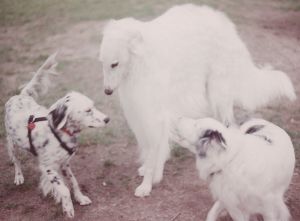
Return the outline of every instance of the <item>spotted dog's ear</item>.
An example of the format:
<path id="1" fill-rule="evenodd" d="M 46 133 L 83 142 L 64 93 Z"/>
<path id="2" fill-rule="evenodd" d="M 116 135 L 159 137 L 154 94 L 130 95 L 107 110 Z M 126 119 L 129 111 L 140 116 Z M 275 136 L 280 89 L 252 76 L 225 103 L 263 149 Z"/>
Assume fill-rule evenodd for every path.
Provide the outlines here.
<path id="1" fill-rule="evenodd" d="M 225 149 L 226 147 L 226 142 L 223 136 L 219 131 L 207 129 L 203 134 L 198 140 L 196 144 L 196 148 L 198 155 L 200 158 L 204 158 L 206 157 L 206 153 L 212 142 L 213 141 L 215 142 Z"/>
<path id="2" fill-rule="evenodd" d="M 223 136 L 220 132 L 215 130 L 216 131 L 212 130 L 206 130 L 204 134 L 203 133 L 203 138 L 207 138 L 211 141 L 213 140 L 218 143 L 219 143 L 225 146 L 226 144 L 226 142 Z"/>
<path id="3" fill-rule="evenodd" d="M 59 99 L 50 109 L 50 110 L 49 114 L 51 118 L 51 122 L 54 128 L 58 129 L 58 130 L 64 127 L 67 121 L 69 113 L 68 107 L 66 103 L 67 103 L 65 99 Z"/>

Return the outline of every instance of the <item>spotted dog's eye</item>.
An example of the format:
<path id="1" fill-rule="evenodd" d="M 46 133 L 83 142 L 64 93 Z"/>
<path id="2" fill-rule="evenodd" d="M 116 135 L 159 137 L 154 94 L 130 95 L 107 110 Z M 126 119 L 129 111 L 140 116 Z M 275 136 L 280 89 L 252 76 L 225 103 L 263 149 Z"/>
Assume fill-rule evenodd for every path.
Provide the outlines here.
<path id="1" fill-rule="evenodd" d="M 84 112 L 89 113 L 93 110 L 89 109 Z"/>
<path id="2" fill-rule="evenodd" d="M 112 63 L 111 66 L 112 69 L 118 66 L 119 62 L 114 62 L 116 63 Z"/>

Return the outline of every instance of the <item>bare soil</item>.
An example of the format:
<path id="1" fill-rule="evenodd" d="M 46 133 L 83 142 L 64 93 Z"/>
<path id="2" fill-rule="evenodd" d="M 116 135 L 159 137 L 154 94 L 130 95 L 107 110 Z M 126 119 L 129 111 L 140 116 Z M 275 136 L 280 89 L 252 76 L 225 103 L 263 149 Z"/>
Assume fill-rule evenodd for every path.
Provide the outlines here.
<path id="1" fill-rule="evenodd" d="M 54 89 L 50 91 L 46 100 L 40 99 L 41 103 L 49 105 L 68 90 L 75 89 L 83 92 L 95 100 L 100 109 L 109 114 L 113 120 L 106 129 L 95 131 L 90 130 L 82 136 L 82 146 L 72 162 L 74 172 L 83 190 L 94 201 L 91 205 L 83 207 L 75 203 L 75 220 L 128 221 L 171 221 L 180 220 L 184 221 L 205 220 L 206 215 L 213 202 L 206 184 L 199 179 L 195 167 L 194 156 L 186 150 L 175 148 L 171 158 L 166 165 L 163 181 L 153 189 L 151 196 L 142 199 L 134 197 L 134 189 L 141 183 L 141 178 L 137 176 L 137 149 L 135 141 L 125 122 L 120 109 L 116 95 L 107 98 L 103 94 L 101 69 L 97 59 L 101 30 L 105 21 L 92 21 L 80 22 L 69 26 L 55 34 L 49 34 L 39 41 L 30 42 L 31 30 L 39 28 L 41 21 L 35 21 L 22 26 L 0 27 L 0 34 L 1 44 L 11 46 L 8 52 L 11 57 L 1 62 L 1 88 L 2 100 L 15 92 L 16 88 L 26 79 L 30 78 L 28 73 L 36 69 L 46 56 L 59 49 L 60 70 L 64 74 L 55 80 L 57 84 Z M 241 5 L 237 10 L 240 17 L 234 18 L 239 32 L 246 43 L 257 64 L 269 63 L 278 69 L 285 71 L 291 78 L 299 95 L 300 87 L 300 12 L 271 8 L 261 5 L 250 8 L 245 8 Z M 14 170 L 9 161 L 5 146 L 5 141 L 3 138 L 0 142 L 0 220 L 65 220 L 60 205 L 56 205 L 51 197 L 43 197 L 38 187 L 39 179 L 39 173 L 35 159 L 26 153 L 20 153 L 26 182 L 21 186 L 13 186 Z M 287 130 L 293 140 L 297 157 L 297 166 L 291 186 L 287 194 L 287 203 L 289 207 L 294 221 L 300 221 L 300 104 L 298 100 L 293 103 L 281 101 L 276 105 L 260 110 L 254 114 L 272 121 Z M 220 221 L 232 220 L 225 215 Z M 239 118 L 243 118 L 245 114 L 239 114 Z"/>

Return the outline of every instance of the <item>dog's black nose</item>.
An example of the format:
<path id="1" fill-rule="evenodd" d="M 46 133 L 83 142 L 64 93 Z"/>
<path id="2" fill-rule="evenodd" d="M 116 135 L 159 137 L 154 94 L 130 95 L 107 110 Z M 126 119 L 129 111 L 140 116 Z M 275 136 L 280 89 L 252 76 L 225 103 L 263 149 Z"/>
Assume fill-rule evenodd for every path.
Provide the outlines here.
<path id="1" fill-rule="evenodd" d="M 111 89 L 105 89 L 104 91 L 106 95 L 111 95 L 113 92 L 113 90 Z"/>
<path id="2" fill-rule="evenodd" d="M 104 120 L 105 123 L 107 124 L 110 120 L 110 118 L 106 117 Z"/>

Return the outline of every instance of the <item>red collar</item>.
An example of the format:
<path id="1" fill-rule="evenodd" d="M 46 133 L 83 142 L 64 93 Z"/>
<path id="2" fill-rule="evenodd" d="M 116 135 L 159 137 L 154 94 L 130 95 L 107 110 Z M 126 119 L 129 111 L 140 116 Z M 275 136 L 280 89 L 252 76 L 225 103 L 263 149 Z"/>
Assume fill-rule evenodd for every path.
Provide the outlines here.
<path id="1" fill-rule="evenodd" d="M 60 130 L 62 131 L 71 137 L 76 133 L 80 132 L 80 130 L 76 130 L 73 132 L 70 131 L 66 128 L 64 127 Z"/>

